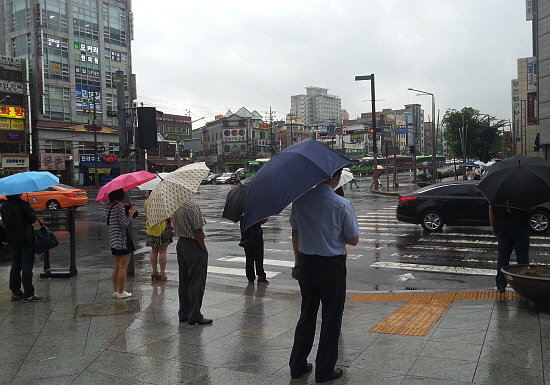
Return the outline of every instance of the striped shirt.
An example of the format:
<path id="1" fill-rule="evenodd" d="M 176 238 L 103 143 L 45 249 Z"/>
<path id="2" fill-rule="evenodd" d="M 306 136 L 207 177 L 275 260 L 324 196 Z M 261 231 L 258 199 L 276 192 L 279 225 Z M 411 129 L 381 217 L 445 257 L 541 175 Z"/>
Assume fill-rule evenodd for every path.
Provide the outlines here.
<path id="1" fill-rule="evenodd" d="M 126 214 L 126 209 L 122 204 L 109 202 L 105 204 L 104 209 L 106 218 L 108 219 L 110 228 L 110 244 L 111 248 L 119 250 L 125 250 L 128 248 L 127 241 L 127 228 L 133 219 L 133 215 Z"/>
<path id="2" fill-rule="evenodd" d="M 172 216 L 175 236 L 196 239 L 195 236 L 194 231 L 203 227 L 207 223 L 203 217 L 199 207 L 196 203 L 188 199 Z"/>

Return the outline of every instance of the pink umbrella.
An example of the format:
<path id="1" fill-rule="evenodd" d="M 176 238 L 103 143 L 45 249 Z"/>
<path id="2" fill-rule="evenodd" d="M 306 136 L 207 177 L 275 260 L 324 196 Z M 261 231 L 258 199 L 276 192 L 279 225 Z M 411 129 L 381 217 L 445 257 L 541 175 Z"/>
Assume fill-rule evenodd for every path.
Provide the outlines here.
<path id="1" fill-rule="evenodd" d="M 111 192 L 122 188 L 124 191 L 128 191 L 140 185 L 156 178 L 155 174 L 145 171 L 131 172 L 133 173 L 122 174 L 117 177 L 105 185 L 100 189 L 96 198 L 96 201 L 103 201 L 108 199 L 108 194 Z"/>

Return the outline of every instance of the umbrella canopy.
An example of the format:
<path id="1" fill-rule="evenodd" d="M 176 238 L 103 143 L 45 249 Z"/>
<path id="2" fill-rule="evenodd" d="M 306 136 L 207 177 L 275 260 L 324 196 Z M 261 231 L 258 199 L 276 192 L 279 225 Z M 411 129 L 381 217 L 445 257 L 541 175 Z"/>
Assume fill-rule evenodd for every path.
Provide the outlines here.
<path id="1" fill-rule="evenodd" d="M 239 222 L 244 212 L 244 207 L 246 198 L 250 184 L 254 177 L 254 176 L 246 179 L 230 190 L 227 195 L 223 213 L 221 218 L 225 218 L 231 220 L 236 223 Z"/>
<path id="2" fill-rule="evenodd" d="M 198 162 L 181 167 L 167 175 L 150 194 L 147 207 L 147 220 L 151 226 L 166 219 L 171 217 L 176 210 L 197 191 L 202 179 L 208 175 L 209 169 L 204 162 Z"/>
<path id="3" fill-rule="evenodd" d="M 156 178 L 155 174 L 145 171 L 131 172 L 133 173 L 122 174 L 118 176 L 114 179 L 108 183 L 101 187 L 96 198 L 96 201 L 103 201 L 108 199 L 108 194 L 111 192 L 122 188 L 124 191 L 128 191 L 148 181 L 152 180 Z"/>
<path id="4" fill-rule="evenodd" d="M 14 195 L 29 192 L 33 192 L 41 190 L 59 183 L 59 178 L 47 171 L 31 171 L 27 172 L 23 172 L 11 175 L 0 179 L 0 195 Z"/>
<path id="5" fill-rule="evenodd" d="M 138 189 L 143 190 L 148 190 L 150 191 L 154 189 L 160 182 L 162 180 L 170 173 L 166 173 L 164 172 L 162 173 L 155 173 L 156 178 L 137 186 Z"/>
<path id="6" fill-rule="evenodd" d="M 530 157 L 517 155 L 510 158 L 497 162 L 488 168 L 483 179 L 478 186 L 479 189 L 491 205 L 508 207 L 527 210 L 540 204 L 550 201 L 550 163 L 539 157 Z"/>
<path id="7" fill-rule="evenodd" d="M 343 169 L 340 180 L 338 184 L 335 189 L 336 189 L 340 187 L 354 179 L 354 178 L 353 174 L 350 171 L 344 170 Z"/>
<path id="8" fill-rule="evenodd" d="M 247 228 L 258 221 L 279 213 L 287 206 L 310 189 L 332 176 L 334 172 L 346 165 L 352 163 L 349 159 L 339 152 L 328 147 L 314 140 L 307 139 L 289 147 L 274 155 L 256 174 L 250 183 L 245 202 L 243 224 L 243 228 Z"/>

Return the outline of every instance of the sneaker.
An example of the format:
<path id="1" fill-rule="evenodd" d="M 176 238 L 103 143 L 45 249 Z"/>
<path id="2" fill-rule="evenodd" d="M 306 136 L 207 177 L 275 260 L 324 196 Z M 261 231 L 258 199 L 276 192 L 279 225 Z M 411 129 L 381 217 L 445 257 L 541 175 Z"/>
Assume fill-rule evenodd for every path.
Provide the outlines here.
<path id="1" fill-rule="evenodd" d="M 125 291 L 121 292 L 123 293 L 117 294 L 117 299 L 123 299 L 127 298 L 132 297 L 132 293 L 129 293 Z"/>
<path id="2" fill-rule="evenodd" d="M 21 294 L 18 295 L 12 294 L 11 299 L 11 301 L 18 301 L 23 299 L 23 295 Z"/>
<path id="3" fill-rule="evenodd" d="M 38 296 L 34 295 L 33 296 L 25 298 L 23 300 L 24 303 L 37 302 L 42 300 L 42 298 Z"/>
<path id="4" fill-rule="evenodd" d="M 118 292 L 113 292 L 113 298 L 117 298 L 119 294 Z"/>

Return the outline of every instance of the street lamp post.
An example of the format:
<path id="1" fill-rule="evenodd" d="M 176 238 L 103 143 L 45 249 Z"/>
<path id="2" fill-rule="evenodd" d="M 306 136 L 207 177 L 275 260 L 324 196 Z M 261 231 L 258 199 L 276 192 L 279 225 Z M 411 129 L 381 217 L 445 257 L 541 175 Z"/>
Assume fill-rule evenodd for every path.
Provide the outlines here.
<path id="1" fill-rule="evenodd" d="M 377 132 L 376 125 L 375 90 L 375 79 L 374 74 L 370 74 L 372 75 L 356 76 L 354 81 L 371 80 L 371 94 L 372 116 L 373 142 L 373 178 L 374 190 L 377 191 L 379 190 L 379 183 L 377 157 L 377 151 L 378 153 L 377 144 L 377 137 L 376 139 Z"/>
<path id="2" fill-rule="evenodd" d="M 408 88 L 408 90 L 418 92 L 424 95 L 430 95 L 432 99 L 432 125 L 431 129 L 432 135 L 432 155 L 433 175 L 433 182 L 437 182 L 438 178 L 437 166 L 436 161 L 437 157 L 436 156 L 436 148 L 437 150 L 436 143 L 437 139 L 436 135 L 435 116 L 435 101 L 434 94 L 432 93 L 411 88 Z"/>

